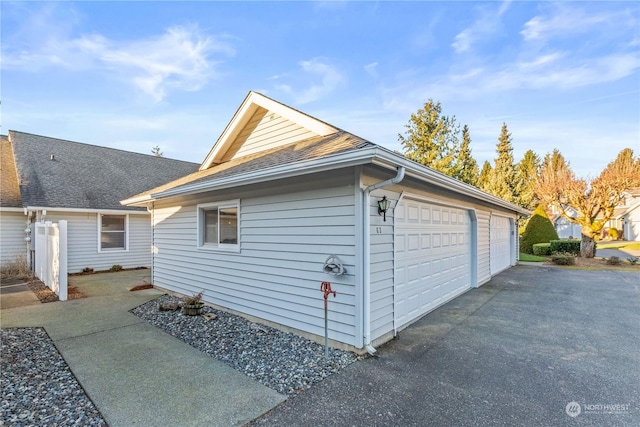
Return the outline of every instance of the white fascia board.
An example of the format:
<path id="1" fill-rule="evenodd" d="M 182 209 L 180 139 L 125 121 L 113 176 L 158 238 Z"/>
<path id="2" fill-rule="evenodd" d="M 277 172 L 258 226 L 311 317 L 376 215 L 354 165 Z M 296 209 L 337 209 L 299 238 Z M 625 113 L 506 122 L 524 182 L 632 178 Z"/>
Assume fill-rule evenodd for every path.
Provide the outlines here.
<path id="1" fill-rule="evenodd" d="M 208 169 L 220 153 L 226 151 L 228 145 L 232 143 L 259 107 L 275 113 L 321 136 L 329 135 L 338 131 L 338 129 L 307 115 L 255 92 L 251 91 L 247 96 L 226 127 L 199 168 L 200 171 Z"/>
<path id="2" fill-rule="evenodd" d="M 485 201 L 518 213 L 524 215 L 531 215 L 530 211 L 514 204 L 508 202 L 500 198 L 485 192 L 476 187 L 470 185 L 457 180 L 444 174 L 419 164 L 402 156 L 396 154 L 387 150 L 383 149 L 380 153 L 379 158 L 389 165 L 395 165 L 392 167 L 404 166 L 406 171 L 406 175 L 422 180 L 462 195 Z M 380 161 L 375 163 L 383 165 Z"/>
<path id="3" fill-rule="evenodd" d="M 50 212 L 58 212 L 81 213 L 92 213 L 115 214 L 121 214 L 144 215 L 149 215 L 149 212 L 145 211 L 129 210 L 119 209 L 95 209 L 73 208 L 57 207 L 35 206 L 28 206 L 25 208 L 29 211 L 40 211 L 45 210 L 49 213 Z"/>
<path id="4" fill-rule="evenodd" d="M 159 199 L 182 195 L 186 195 L 244 185 L 269 181 L 308 174 L 370 163 L 379 149 L 373 146 L 372 148 L 357 150 L 342 154 L 333 155 L 321 158 L 260 170 L 253 172 L 190 185 L 187 185 L 157 193 L 151 195 L 152 199 Z"/>
<path id="5" fill-rule="evenodd" d="M 145 195 L 145 196 L 129 198 L 130 199 L 125 199 L 120 201 L 120 204 L 127 206 L 135 206 L 146 207 L 147 204 L 153 201 L 153 198 L 149 195 Z"/>
<path id="6" fill-rule="evenodd" d="M 17 212 L 24 213 L 24 208 L 20 207 L 4 207 L 0 206 L 0 211 L 5 212 Z"/>
<path id="7" fill-rule="evenodd" d="M 477 188 L 426 167 L 381 147 L 377 146 L 329 156 L 317 159 L 265 169 L 245 174 L 199 183 L 184 186 L 152 194 L 147 201 L 183 195 L 195 194 L 206 191 L 215 190 L 297 176 L 357 165 L 374 164 L 395 171 L 399 165 L 406 168 L 406 175 L 429 183 L 459 194 L 481 200 L 523 215 L 531 215 L 530 211 L 487 193 Z"/>

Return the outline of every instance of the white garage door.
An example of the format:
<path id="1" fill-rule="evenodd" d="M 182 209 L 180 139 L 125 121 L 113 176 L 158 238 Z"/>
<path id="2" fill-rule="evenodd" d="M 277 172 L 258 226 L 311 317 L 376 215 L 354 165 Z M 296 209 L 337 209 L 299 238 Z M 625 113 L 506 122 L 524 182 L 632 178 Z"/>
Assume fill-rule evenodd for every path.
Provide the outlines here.
<path id="1" fill-rule="evenodd" d="M 403 199 L 395 209 L 395 273 L 394 308 L 396 328 L 400 328 L 413 320 L 462 293 L 471 287 L 470 234 L 471 226 L 469 213 L 465 210 L 407 199 Z"/>
<path id="2" fill-rule="evenodd" d="M 494 275 L 506 269 L 511 266 L 511 261 L 512 247 L 513 243 L 511 222 L 509 218 L 505 217 L 492 215 L 490 223 L 490 264 L 491 274 Z"/>

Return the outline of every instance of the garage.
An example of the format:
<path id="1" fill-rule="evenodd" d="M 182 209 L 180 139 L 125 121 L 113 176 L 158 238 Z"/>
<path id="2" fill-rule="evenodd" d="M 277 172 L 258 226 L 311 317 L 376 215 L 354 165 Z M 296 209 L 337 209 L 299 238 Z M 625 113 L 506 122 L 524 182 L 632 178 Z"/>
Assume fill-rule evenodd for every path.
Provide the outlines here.
<path id="1" fill-rule="evenodd" d="M 395 216 L 395 236 L 394 240 L 395 252 L 394 311 L 396 331 L 412 321 L 471 288 L 471 222 L 468 210 L 439 204 L 404 198 L 397 204 Z"/>
<path id="2" fill-rule="evenodd" d="M 512 219 L 505 217 L 492 214 L 490 222 L 490 270 L 492 276 L 510 267 L 512 263 L 512 250 L 513 244 Z"/>

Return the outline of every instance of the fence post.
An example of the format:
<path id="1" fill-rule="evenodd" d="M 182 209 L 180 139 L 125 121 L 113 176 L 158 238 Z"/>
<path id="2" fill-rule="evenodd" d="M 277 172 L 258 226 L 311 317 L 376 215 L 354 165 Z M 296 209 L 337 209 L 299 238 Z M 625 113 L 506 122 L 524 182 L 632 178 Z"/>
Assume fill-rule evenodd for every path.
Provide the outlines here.
<path id="1" fill-rule="evenodd" d="M 68 297 L 68 288 L 67 265 L 67 220 L 60 220 L 58 224 L 58 237 L 59 251 L 58 249 L 59 258 L 58 262 L 59 266 L 58 273 L 59 271 L 59 301 L 66 301 Z"/>

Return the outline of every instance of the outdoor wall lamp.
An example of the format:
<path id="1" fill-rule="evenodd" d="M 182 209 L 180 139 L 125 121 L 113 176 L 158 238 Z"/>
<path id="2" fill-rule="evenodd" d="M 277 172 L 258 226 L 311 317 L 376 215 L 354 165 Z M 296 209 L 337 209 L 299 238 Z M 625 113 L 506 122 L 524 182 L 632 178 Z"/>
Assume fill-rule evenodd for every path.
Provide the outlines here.
<path id="1" fill-rule="evenodd" d="M 390 206 L 391 202 L 391 201 L 386 198 L 384 195 L 382 199 L 378 201 L 378 213 L 379 215 L 383 215 L 383 219 L 386 223 L 386 213 Z"/>

